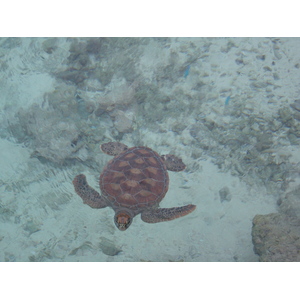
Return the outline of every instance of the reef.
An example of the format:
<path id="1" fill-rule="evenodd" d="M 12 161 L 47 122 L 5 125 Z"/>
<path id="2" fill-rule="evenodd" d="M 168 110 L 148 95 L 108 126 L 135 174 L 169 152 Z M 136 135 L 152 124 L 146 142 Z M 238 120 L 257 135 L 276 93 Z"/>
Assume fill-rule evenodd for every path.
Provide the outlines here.
<path id="1" fill-rule="evenodd" d="M 300 186 L 293 191 L 288 193 L 279 200 L 279 213 L 274 213 L 266 215 L 256 215 L 253 220 L 252 239 L 255 253 L 259 255 L 259 260 L 263 262 L 300 262 Z"/>

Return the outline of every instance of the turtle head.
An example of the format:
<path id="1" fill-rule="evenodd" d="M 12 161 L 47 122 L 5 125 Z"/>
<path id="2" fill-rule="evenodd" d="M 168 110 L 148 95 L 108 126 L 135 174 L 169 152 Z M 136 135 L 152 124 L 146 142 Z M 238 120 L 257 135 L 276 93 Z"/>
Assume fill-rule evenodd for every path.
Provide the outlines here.
<path id="1" fill-rule="evenodd" d="M 133 217 L 127 212 L 123 211 L 120 211 L 115 214 L 114 221 L 116 226 L 119 230 L 124 231 L 131 225 Z"/>

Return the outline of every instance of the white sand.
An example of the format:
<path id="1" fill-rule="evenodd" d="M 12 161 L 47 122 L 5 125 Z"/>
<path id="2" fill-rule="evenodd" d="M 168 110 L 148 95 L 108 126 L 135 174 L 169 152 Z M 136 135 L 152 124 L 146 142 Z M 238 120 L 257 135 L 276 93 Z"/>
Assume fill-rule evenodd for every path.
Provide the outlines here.
<path id="1" fill-rule="evenodd" d="M 197 160 L 198 170 L 170 174 L 171 181 L 169 190 L 160 207 L 172 207 L 192 203 L 197 205 L 196 211 L 185 217 L 169 222 L 154 224 L 143 223 L 138 215 L 126 232 L 119 232 L 113 223 L 113 211 L 109 208 L 96 211 L 83 204 L 80 198 L 75 194 L 71 181 L 78 172 L 84 172 L 87 176 L 90 185 L 98 189 L 97 177 L 87 168 L 75 167 L 56 168 L 47 164 L 41 164 L 37 158 L 30 158 L 31 151 L 24 146 L 16 144 L 13 139 L 1 138 L 0 143 L 1 155 L 0 160 L 1 170 L 0 261 L 27 261 L 31 260 L 50 261 L 201 261 L 258 261 L 258 256 L 254 254 L 251 238 L 252 218 L 257 214 L 266 214 L 276 211 L 276 197 L 262 185 L 256 184 L 249 185 L 229 172 L 221 172 L 207 155 Z M 300 62 L 299 46 L 300 39 L 279 39 L 280 50 L 272 49 L 270 39 L 232 39 L 235 44 L 234 51 L 220 52 L 228 43 L 228 39 L 207 39 L 207 43 L 212 43 L 207 57 L 192 65 L 189 76 L 172 87 L 161 86 L 162 90 L 171 94 L 180 87 L 187 94 L 192 93 L 191 88 L 203 68 L 208 75 L 201 80 L 208 82 L 213 81 L 214 85 L 207 92 L 211 97 L 209 102 L 203 104 L 203 114 L 223 124 L 232 122 L 230 117 L 224 113 L 224 102 L 227 94 L 231 96 L 231 101 L 247 101 L 253 112 L 262 114 L 266 117 L 275 113 L 280 106 L 286 106 L 298 97 L 299 70 L 293 66 Z M 9 80 L 1 83 L 1 121 L 4 125 L 20 108 L 26 109 L 33 103 L 43 104 L 43 93 L 52 91 L 55 81 L 45 70 L 45 64 L 33 58 L 23 59 L 22 52 L 30 45 L 25 42 L 25 46 L 15 48 L 5 56 L 9 68 L 4 72 Z M 167 153 L 170 148 L 164 145 L 171 145 L 175 153 L 181 156 L 187 165 L 191 167 L 195 161 L 190 156 L 192 148 L 190 135 L 185 131 L 179 136 L 169 131 L 164 134 L 147 131 L 147 124 L 143 124 L 140 134 L 145 144 L 163 154 Z M 155 42 L 146 49 L 142 46 L 143 54 L 139 68 L 145 78 L 151 81 L 157 70 L 170 56 L 171 52 L 178 53 L 178 59 L 183 62 L 190 50 L 191 39 L 173 39 L 170 47 L 161 50 Z M 265 81 L 256 59 L 256 55 L 266 55 L 266 66 L 272 59 L 276 60 L 275 70 L 279 77 L 272 101 L 268 101 L 263 91 L 251 89 L 249 80 Z M 100 244 L 106 244 L 105 239 L 110 240 L 121 252 L 114 256 L 103 253 L 111 250 L 101 250 Z M 227 186 L 232 196 L 231 201 L 220 201 L 219 190 Z M 57 55 L 60 59 L 55 68 L 68 56 L 67 45 L 62 41 L 62 46 Z M 238 52 L 247 63 L 243 67 L 240 76 L 235 72 L 241 68 L 235 61 Z M 293 157 L 298 157 L 298 150 L 296 146 L 288 146 Z M 176 120 L 171 118 L 162 126 L 168 129 Z M 126 135 L 123 141 L 131 146 L 130 135 Z M 189 125 L 195 124 L 195 120 L 191 118 L 184 121 Z M 193 39 L 194 44 L 203 44 L 203 40 Z M 103 161 L 108 161 L 110 157 L 100 154 Z M 35 41 L 38 53 L 40 41 Z M 17 61 L 12 62 L 11 57 L 18 57 Z M 270 71 L 270 80 L 274 80 Z M 22 77 L 18 71 L 25 73 Z"/>

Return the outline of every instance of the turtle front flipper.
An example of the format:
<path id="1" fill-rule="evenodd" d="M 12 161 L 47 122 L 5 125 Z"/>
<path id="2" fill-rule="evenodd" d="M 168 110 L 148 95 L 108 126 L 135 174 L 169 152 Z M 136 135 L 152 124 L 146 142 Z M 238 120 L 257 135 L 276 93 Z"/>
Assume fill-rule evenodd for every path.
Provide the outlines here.
<path id="1" fill-rule="evenodd" d="M 183 171 L 186 167 L 182 160 L 178 157 L 174 155 L 168 154 L 166 155 L 162 155 L 161 157 L 163 160 L 167 169 L 167 170 L 176 172 Z"/>
<path id="2" fill-rule="evenodd" d="M 190 213 L 196 209 L 195 205 L 190 204 L 185 206 L 180 207 L 168 208 L 160 208 L 147 210 L 141 213 L 141 218 L 144 222 L 151 223 L 155 223 L 159 222 L 168 221 L 181 217 L 182 217 Z"/>
<path id="3" fill-rule="evenodd" d="M 86 180 L 86 176 L 82 174 L 78 175 L 74 178 L 73 183 L 76 192 L 83 200 L 83 202 L 93 208 L 103 208 L 107 206 L 107 205 L 99 193 L 89 186 Z"/>
<path id="4" fill-rule="evenodd" d="M 100 144 L 100 149 L 105 153 L 112 156 L 116 156 L 123 152 L 124 151 L 128 149 L 128 146 L 119 142 L 107 142 L 109 143 L 105 143 L 101 145 Z"/>

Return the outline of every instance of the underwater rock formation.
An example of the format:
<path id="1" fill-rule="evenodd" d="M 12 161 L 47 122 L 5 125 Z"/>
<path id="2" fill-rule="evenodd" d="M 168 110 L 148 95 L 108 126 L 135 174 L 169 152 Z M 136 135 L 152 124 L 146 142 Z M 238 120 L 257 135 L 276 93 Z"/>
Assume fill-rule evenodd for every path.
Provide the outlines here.
<path id="1" fill-rule="evenodd" d="M 80 151 L 84 144 L 80 143 L 80 132 L 75 124 L 75 120 L 67 119 L 63 116 L 63 111 L 41 109 L 38 105 L 33 105 L 28 111 L 22 110 L 18 112 L 19 125 L 14 128 L 14 132 L 19 141 L 27 144 L 34 150 L 31 156 L 38 157 L 42 157 L 53 162 L 57 162 L 59 163 L 69 158 L 77 158 Z"/>
<path id="2" fill-rule="evenodd" d="M 287 214 L 289 216 L 297 218 L 300 220 L 300 187 L 299 185 L 296 189 L 288 193 L 283 197 L 280 199 L 278 203 L 280 206 L 279 208 L 281 213 Z"/>
<path id="3" fill-rule="evenodd" d="M 280 207 L 280 212 L 266 215 L 256 215 L 253 220 L 252 239 L 255 253 L 260 256 L 259 260 L 265 262 L 300 262 L 300 187 L 299 187 L 293 191 L 288 193 L 279 201 Z"/>

